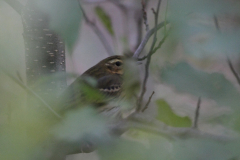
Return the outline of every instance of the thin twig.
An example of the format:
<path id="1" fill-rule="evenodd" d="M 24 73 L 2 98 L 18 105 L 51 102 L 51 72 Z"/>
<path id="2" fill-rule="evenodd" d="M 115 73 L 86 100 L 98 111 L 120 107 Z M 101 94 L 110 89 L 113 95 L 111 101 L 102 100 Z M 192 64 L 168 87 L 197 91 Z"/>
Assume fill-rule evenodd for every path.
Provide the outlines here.
<path id="1" fill-rule="evenodd" d="M 27 86 L 20 80 L 7 72 L 3 67 L 0 67 L 0 70 L 4 73 L 10 78 L 17 84 L 25 90 L 28 94 L 32 94 L 36 98 L 49 110 L 57 117 L 59 118 L 63 118 L 55 111 L 54 110 L 49 104 L 48 104 L 37 94 Z"/>
<path id="2" fill-rule="evenodd" d="M 137 102 L 137 111 L 141 111 L 141 107 L 143 106 L 141 106 L 143 99 L 143 97 L 146 91 L 146 85 L 149 74 L 149 67 L 151 60 L 151 56 L 148 56 L 147 61 L 145 65 L 145 74 L 142 86 L 142 90 L 139 98 Z M 148 55 L 150 55 L 154 48 L 157 40 L 157 34 L 158 28 L 157 30 L 158 18 L 159 12 L 161 1 L 162 0 L 159 0 L 157 6 L 157 10 L 154 14 L 155 18 L 155 22 L 154 35 L 152 44 L 149 52 Z"/>
<path id="3" fill-rule="evenodd" d="M 162 22 L 157 25 L 157 27 L 155 27 L 148 31 L 143 39 L 141 43 L 138 47 L 133 56 L 133 58 L 138 59 L 138 58 L 140 54 L 143 50 L 149 39 L 154 33 L 156 29 L 158 30 L 160 29 L 169 23 L 168 21 L 166 22 Z"/>
<path id="4" fill-rule="evenodd" d="M 143 21 L 145 25 L 147 33 L 149 30 L 149 26 L 147 18 L 146 5 L 146 4 L 145 0 L 142 0 L 142 10 L 143 20 L 145 21 Z"/>
<path id="5" fill-rule="evenodd" d="M 23 3 L 21 3 L 17 0 L 3 0 L 10 5 L 20 16 L 21 14 L 22 8 L 25 7 L 21 4 Z"/>
<path id="6" fill-rule="evenodd" d="M 201 97 L 198 98 L 197 107 L 195 113 L 194 121 L 193 128 L 197 129 L 198 128 L 198 124 L 199 114 L 201 102 Z"/>
<path id="7" fill-rule="evenodd" d="M 164 35 L 163 39 L 159 42 L 158 46 L 154 48 L 150 55 L 144 56 L 142 58 L 138 58 L 138 61 L 142 61 L 145 60 L 148 56 L 152 56 L 155 52 L 156 54 L 156 51 L 160 48 L 161 48 L 162 45 L 165 41 L 169 34 L 168 34 L 170 30 L 168 30 L 167 34 Z"/>
<path id="8" fill-rule="evenodd" d="M 220 31 L 220 28 L 218 20 L 216 15 L 213 16 L 215 26 L 218 31 Z"/>
<path id="9" fill-rule="evenodd" d="M 137 33 L 136 31 L 137 35 L 136 36 L 136 45 L 134 47 L 134 51 L 136 50 L 142 41 L 142 35 L 143 35 L 142 31 L 143 25 L 142 26 L 143 20 L 142 16 L 140 16 L 142 12 L 141 10 L 137 10 L 135 11 L 136 19 L 137 28 L 136 26 Z"/>
<path id="10" fill-rule="evenodd" d="M 229 57 L 227 55 L 227 62 L 229 67 L 237 81 L 240 86 L 240 78 L 238 74 L 234 68 L 231 61 Z M 220 32 L 220 28 L 218 20 L 215 14 L 213 18 L 214 19 L 214 23 L 217 30 Z"/>
<path id="11" fill-rule="evenodd" d="M 150 133 L 154 133 L 165 137 L 171 139 L 188 138 L 192 137 L 193 138 L 202 138 L 215 140 L 221 142 L 229 142 L 235 140 L 239 138 L 239 136 L 231 135 L 221 135 L 204 132 L 194 128 L 185 128 L 173 127 L 169 126 L 162 122 L 157 120 L 154 118 L 150 116 L 145 115 L 141 113 L 134 113 L 127 119 L 126 124 L 125 126 L 122 126 L 122 130 L 127 130 L 133 128 L 137 129 L 144 130 Z"/>
<path id="12" fill-rule="evenodd" d="M 125 127 L 125 130 L 132 129 L 132 128 L 141 130 L 145 131 L 149 133 L 152 133 L 163 136 L 171 140 L 175 140 L 189 138 L 201 138 L 213 140 L 224 143 L 229 142 L 231 142 L 238 139 L 240 137 L 232 137 L 230 136 L 213 134 L 205 132 L 192 128 L 179 128 L 163 125 L 162 126 L 156 125 L 150 125 L 142 123 L 132 122 L 130 120 Z"/>
<path id="13" fill-rule="evenodd" d="M 142 110 L 143 113 L 148 107 L 151 101 L 152 97 L 153 96 L 155 92 L 153 91 L 150 97 L 149 98 L 149 99 L 145 106 Z"/>
<path id="14" fill-rule="evenodd" d="M 163 38 L 159 43 L 154 49 L 151 54 L 152 55 L 160 48 L 161 48 L 162 45 L 165 41 L 169 34 L 170 30 L 171 29 L 169 29 L 166 34 L 165 34 Z"/>
<path id="15" fill-rule="evenodd" d="M 91 27 L 100 40 L 107 52 L 110 56 L 115 55 L 115 54 L 108 42 L 106 38 L 99 28 L 97 26 L 95 23 L 96 22 L 91 21 L 87 16 L 82 6 L 81 5 L 80 0 L 78 0 L 78 3 L 80 8 L 83 15 L 83 17 L 88 25 Z"/>
<path id="16" fill-rule="evenodd" d="M 234 68 L 230 59 L 228 58 L 230 57 L 227 57 L 227 61 L 230 69 L 235 77 L 239 85 L 240 85 L 240 78 L 238 74 Z"/>

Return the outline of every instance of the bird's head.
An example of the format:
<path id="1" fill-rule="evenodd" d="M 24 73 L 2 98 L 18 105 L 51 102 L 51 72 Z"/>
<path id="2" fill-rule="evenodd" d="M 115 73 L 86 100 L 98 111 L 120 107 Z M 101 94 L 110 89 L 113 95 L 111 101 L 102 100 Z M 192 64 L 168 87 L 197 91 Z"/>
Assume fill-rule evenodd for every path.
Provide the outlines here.
<path id="1" fill-rule="evenodd" d="M 124 57 L 123 56 L 115 55 L 116 56 L 111 56 L 107 58 L 104 59 L 94 66 L 89 69 L 82 74 L 85 75 L 93 77 L 97 79 L 103 77 L 103 76 L 112 75 L 117 75 L 121 76 L 123 73 L 123 61 Z"/>
<path id="2" fill-rule="evenodd" d="M 113 56 L 109 57 L 103 60 L 102 63 L 103 63 L 105 68 L 107 69 L 105 70 L 111 74 L 115 74 L 122 75 L 123 73 L 123 56 Z"/>

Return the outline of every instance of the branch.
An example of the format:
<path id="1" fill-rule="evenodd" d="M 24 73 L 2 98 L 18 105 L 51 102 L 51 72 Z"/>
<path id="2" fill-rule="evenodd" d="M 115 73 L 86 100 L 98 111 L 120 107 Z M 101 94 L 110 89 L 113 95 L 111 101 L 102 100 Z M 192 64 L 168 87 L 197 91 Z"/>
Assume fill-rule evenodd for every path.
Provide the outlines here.
<path id="1" fill-rule="evenodd" d="M 133 58 L 138 59 L 138 58 L 140 54 L 143 50 L 149 39 L 154 33 L 156 29 L 158 30 L 160 29 L 169 23 L 167 20 L 166 22 L 162 22 L 160 23 L 156 26 L 147 32 L 144 38 L 141 43 L 138 47 L 133 56 Z"/>
<path id="2" fill-rule="evenodd" d="M 146 31 L 148 32 L 149 30 L 149 26 L 147 18 L 146 5 L 146 4 L 145 0 L 142 0 L 142 12 L 144 23 L 146 27 Z M 147 0 L 147 2 L 148 2 L 148 1 Z"/>
<path id="3" fill-rule="evenodd" d="M 104 35 L 101 31 L 96 25 L 95 22 L 91 21 L 90 21 L 85 12 L 80 3 L 80 0 L 78 0 L 78 3 L 83 15 L 83 17 L 88 25 L 89 25 L 98 37 L 103 45 L 107 52 L 110 56 L 115 55 L 115 54 L 111 47 L 107 41 L 106 37 Z"/>
<path id="4" fill-rule="evenodd" d="M 229 57 L 227 55 L 227 62 L 230 69 L 237 81 L 240 86 L 240 78 L 238 74 L 234 68 L 231 61 Z M 214 19 L 214 23 L 217 30 L 220 32 L 220 28 L 217 17 L 216 16 L 215 14 L 213 18 Z"/>
<path id="5" fill-rule="evenodd" d="M 152 133 L 160 135 L 171 139 L 176 140 L 180 138 L 184 139 L 185 138 L 203 138 L 210 139 L 222 142 L 227 142 L 236 140 L 238 138 L 228 136 L 212 134 L 210 133 L 204 132 L 191 128 L 176 128 L 168 126 L 165 125 L 165 126 L 160 127 L 156 125 L 154 126 L 149 125 L 140 123 L 133 122 L 129 122 L 127 126 L 126 125 L 126 129 L 131 129 L 133 128 L 146 131 Z"/>
<path id="6" fill-rule="evenodd" d="M 17 0 L 3 0 L 10 5 L 19 15 L 21 15 L 21 11 L 24 6 Z"/>
<path id="7" fill-rule="evenodd" d="M 149 98 L 149 99 L 145 106 L 142 110 L 143 113 L 148 107 L 150 102 L 151 102 L 152 96 L 153 96 L 155 92 L 153 91 L 150 97 Z"/>
<path id="8" fill-rule="evenodd" d="M 230 69 L 237 81 L 240 86 L 240 78 L 238 74 L 234 68 L 231 61 L 229 57 L 227 55 L 227 62 Z M 217 30 L 220 32 L 220 28 L 218 20 L 215 14 L 213 18 L 214 19 L 214 23 Z"/>
<path id="9" fill-rule="evenodd" d="M 193 128 L 197 129 L 198 125 L 199 114 L 201 101 L 201 97 L 198 98 L 197 107 L 195 112 L 194 123 Z"/>
<path id="10" fill-rule="evenodd" d="M 169 29 L 163 38 L 159 43 L 157 47 L 154 48 L 150 55 L 145 56 L 141 58 L 138 58 L 138 62 L 139 61 L 145 60 L 148 56 L 152 56 L 155 52 L 156 54 L 156 52 L 162 45 L 165 41 L 169 34 L 170 30 Z"/>
<path id="11" fill-rule="evenodd" d="M 239 85 L 240 85 L 240 78 L 238 74 L 234 68 L 230 59 L 228 58 L 230 57 L 227 57 L 227 61 L 230 69 L 235 77 Z"/>
<path id="12" fill-rule="evenodd" d="M 218 20 L 215 14 L 213 17 L 215 26 L 218 31 L 220 31 L 220 28 Z"/>
<path id="13" fill-rule="evenodd" d="M 54 110 L 49 104 L 48 104 L 37 94 L 27 86 L 20 80 L 16 78 L 12 75 L 7 72 L 3 67 L 0 67 L 0 70 L 4 73 L 17 84 L 21 87 L 29 94 L 31 94 L 37 99 L 49 110 L 58 118 L 63 118 L 55 111 Z"/>
<path id="14" fill-rule="evenodd" d="M 155 21 L 154 36 L 152 44 L 150 50 L 148 54 L 149 55 L 147 59 L 147 61 L 145 65 L 145 74 L 142 86 L 142 90 L 139 98 L 137 102 L 137 111 L 140 111 L 141 110 L 141 106 L 143 99 L 143 97 L 146 91 L 146 85 L 149 74 L 149 66 L 151 61 L 151 52 L 152 52 L 155 46 L 157 39 L 157 34 L 158 28 L 157 30 L 158 18 L 159 12 L 161 1 L 162 0 L 158 0 L 157 9 L 156 13 L 154 10 Z"/>
<path id="15" fill-rule="evenodd" d="M 218 135 L 201 131 L 197 129 L 193 128 L 184 128 L 174 127 L 168 126 L 162 122 L 154 119 L 151 117 L 143 116 L 142 114 L 134 113 L 136 114 L 131 115 L 128 120 L 124 127 L 121 128 L 126 130 L 134 128 L 137 129 L 160 135 L 173 140 L 176 140 L 180 138 L 184 139 L 185 138 L 203 138 L 215 140 L 221 142 L 226 142 L 233 141 L 240 137 L 234 136 Z"/>

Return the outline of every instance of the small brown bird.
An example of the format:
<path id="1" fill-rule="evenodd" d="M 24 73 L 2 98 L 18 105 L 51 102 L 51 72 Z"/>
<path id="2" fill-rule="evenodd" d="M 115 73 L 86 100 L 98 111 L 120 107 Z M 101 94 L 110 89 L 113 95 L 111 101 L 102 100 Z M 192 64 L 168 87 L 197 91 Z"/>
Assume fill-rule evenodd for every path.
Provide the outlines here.
<path id="1" fill-rule="evenodd" d="M 59 105 L 62 111 L 60 111 L 63 115 L 67 113 L 66 111 L 85 106 L 91 105 L 95 106 L 97 111 L 103 115 L 107 117 L 112 117 L 117 118 L 122 115 L 118 105 L 112 105 L 108 103 L 115 98 L 119 97 L 122 91 L 123 75 L 123 61 L 124 57 L 116 55 L 117 56 L 112 56 L 104 59 L 86 71 L 80 76 L 70 85 L 67 88 L 60 97 L 60 101 Z M 92 152 L 95 148 L 95 142 L 88 138 L 84 139 L 80 150 L 85 153 Z"/>
<path id="2" fill-rule="evenodd" d="M 102 60 L 97 64 L 86 71 L 71 84 L 64 92 L 64 98 L 66 99 L 64 108 L 74 108 L 78 105 L 87 101 L 83 98 L 87 96 L 83 95 L 86 94 L 90 95 L 94 93 L 92 101 L 99 106 L 100 106 L 105 102 L 98 101 L 99 95 L 101 95 L 105 97 L 118 97 L 120 94 L 122 90 L 122 86 L 123 78 L 122 79 L 123 71 L 123 56 L 115 55 Z M 91 84 L 91 81 L 89 81 L 89 77 L 93 78 L 95 79 L 97 83 L 94 88 Z M 100 94 L 95 93 L 97 89 Z"/>

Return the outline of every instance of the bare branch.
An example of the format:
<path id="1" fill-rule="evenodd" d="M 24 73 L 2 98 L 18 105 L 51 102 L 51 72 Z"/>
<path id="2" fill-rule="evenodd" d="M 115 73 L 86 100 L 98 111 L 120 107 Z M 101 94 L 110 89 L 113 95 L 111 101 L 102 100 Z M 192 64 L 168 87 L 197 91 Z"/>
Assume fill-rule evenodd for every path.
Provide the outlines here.
<path id="1" fill-rule="evenodd" d="M 129 122 L 125 129 L 131 129 L 133 128 L 146 131 L 152 133 L 164 136 L 173 140 L 176 140 L 180 138 L 184 139 L 185 138 L 202 138 L 215 140 L 221 142 L 226 142 L 233 141 L 237 139 L 237 137 L 233 137 L 222 135 L 218 135 L 200 131 L 192 128 L 177 128 L 164 125 L 163 124 L 160 128 L 159 125 L 154 125 L 154 126 L 147 124 L 133 122 Z"/>
<path id="2" fill-rule="evenodd" d="M 31 89 L 27 86 L 20 80 L 7 72 L 3 67 L 0 67 L 0 70 L 4 73 L 10 78 L 17 84 L 24 89 L 27 93 L 32 95 L 37 99 L 49 110 L 58 118 L 63 118 L 55 111 L 54 110 L 49 104 L 48 104 L 37 94 Z"/>
<path id="3" fill-rule="evenodd" d="M 86 14 L 80 3 L 80 0 L 78 0 L 80 9 L 81 9 L 83 16 L 83 17 L 88 25 L 91 27 L 100 40 L 107 52 L 110 56 L 115 55 L 114 51 L 112 49 L 103 33 L 101 31 L 93 21 L 89 20 L 89 19 Z"/>
<path id="4" fill-rule="evenodd" d="M 10 5 L 20 16 L 21 14 L 22 9 L 24 6 L 17 0 L 3 0 Z"/>
<path id="5" fill-rule="evenodd" d="M 152 11 L 155 16 L 157 14 L 154 8 L 151 8 Z"/>
<path id="6" fill-rule="evenodd" d="M 213 17 L 215 26 L 218 31 L 220 31 L 220 28 L 218 20 L 215 14 Z"/>
<path id="7" fill-rule="evenodd" d="M 156 28 L 158 30 L 160 29 L 169 23 L 167 22 L 162 22 L 158 24 L 157 27 L 155 27 L 147 32 L 141 43 L 138 47 L 133 56 L 133 58 L 138 59 L 138 58 L 140 54 L 143 50 L 149 39 L 154 33 Z"/>
<path id="8" fill-rule="evenodd" d="M 195 113 L 194 121 L 193 128 L 197 129 L 198 128 L 198 124 L 199 114 L 201 101 L 201 97 L 198 98 L 197 107 Z"/>
<path id="9" fill-rule="evenodd" d="M 181 138 L 202 138 L 215 140 L 221 142 L 227 142 L 235 140 L 240 137 L 233 136 L 235 135 L 230 136 L 213 134 L 201 131 L 194 128 L 186 128 L 172 127 L 167 125 L 160 121 L 155 120 L 151 117 L 141 114 L 136 113 L 130 116 L 128 120 L 124 129 L 127 130 L 133 128 L 146 131 L 150 133 L 158 134 L 159 135 L 164 136 L 167 138 L 174 140 Z"/>
<path id="10" fill-rule="evenodd" d="M 152 97 L 153 96 L 155 92 L 153 91 L 150 97 L 149 98 L 149 99 L 145 106 L 142 110 L 143 113 L 148 107 L 151 101 Z"/>
<path id="11" fill-rule="evenodd" d="M 159 43 L 157 47 L 154 48 L 150 55 L 145 56 L 141 58 L 138 58 L 138 62 L 139 61 L 145 60 L 148 56 L 152 56 L 162 45 L 165 41 L 169 34 L 170 29 L 169 31 L 168 29 L 168 31 L 163 38 Z"/>
<path id="12" fill-rule="evenodd" d="M 146 91 L 146 85 L 149 74 L 149 67 L 151 59 L 151 52 L 152 52 L 156 43 L 157 39 L 157 34 L 158 28 L 157 30 L 158 18 L 159 12 L 161 1 L 162 0 L 159 0 L 157 6 L 157 10 L 155 14 L 154 13 L 155 17 L 155 22 L 154 35 L 152 44 L 149 52 L 148 55 L 150 55 L 150 56 L 147 57 L 147 61 L 145 65 L 145 74 L 142 86 L 142 90 L 139 98 L 137 102 L 137 111 L 140 111 L 142 106 L 141 106 L 143 99 L 143 97 Z"/>
<path id="13" fill-rule="evenodd" d="M 230 69 L 235 77 L 239 85 L 240 85 L 240 78 L 238 74 L 234 68 L 230 59 L 228 58 L 230 57 L 227 57 L 227 61 Z"/>
<path id="14" fill-rule="evenodd" d="M 230 69 L 237 81 L 240 86 L 240 78 L 238 74 L 234 68 L 231 61 L 229 57 L 227 55 L 227 62 Z M 220 28 L 217 17 L 216 16 L 215 14 L 214 17 L 213 16 L 214 19 L 214 23 L 216 28 L 220 33 Z"/>
<path id="15" fill-rule="evenodd" d="M 136 21 L 137 25 L 136 30 L 137 30 L 136 43 L 135 47 L 134 48 L 134 52 L 136 50 L 142 41 L 142 34 L 143 36 L 142 32 L 143 24 L 142 26 L 143 20 L 142 16 L 138 16 L 141 15 L 142 11 L 141 10 L 137 10 L 135 13 L 136 17 Z"/>
<path id="16" fill-rule="evenodd" d="M 142 0 L 142 13 L 144 22 L 146 29 L 147 33 L 149 30 L 149 26 L 147 18 L 146 5 L 146 4 L 145 0 Z"/>

